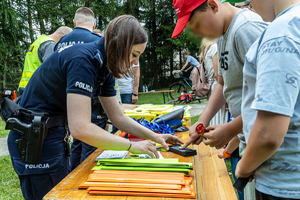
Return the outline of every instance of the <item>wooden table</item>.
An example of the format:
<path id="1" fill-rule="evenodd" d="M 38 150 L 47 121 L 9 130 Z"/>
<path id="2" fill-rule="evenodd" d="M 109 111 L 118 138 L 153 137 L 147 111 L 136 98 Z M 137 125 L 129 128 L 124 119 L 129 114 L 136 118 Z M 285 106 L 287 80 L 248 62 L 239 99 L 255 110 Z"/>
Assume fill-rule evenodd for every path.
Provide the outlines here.
<path id="1" fill-rule="evenodd" d="M 165 105 L 166 101 L 165 103 L 165 97 L 169 98 L 167 97 L 169 97 L 169 93 L 175 91 L 173 90 L 162 90 L 160 91 L 156 91 L 150 92 L 152 91 L 146 92 L 140 92 L 137 94 L 145 94 L 158 93 L 162 93 L 164 102 Z"/>
<path id="2" fill-rule="evenodd" d="M 179 162 L 193 162 L 194 169 L 189 173 L 193 178 L 193 185 L 196 187 L 197 200 L 237 200 L 237 198 L 229 176 L 223 159 L 219 159 L 217 155 L 219 151 L 203 144 L 203 143 L 198 146 L 196 145 L 192 146 L 197 150 L 197 155 L 193 157 L 183 157 L 170 152 L 161 152 L 165 158 L 179 158 Z M 92 154 L 71 173 L 49 192 L 43 199 L 46 200 L 65 200 L 69 199 L 76 200 L 87 199 L 91 200 L 95 199 L 124 200 L 149 200 L 171 200 L 182 199 L 180 198 L 146 197 L 124 196 L 111 196 L 89 195 L 85 189 L 78 189 L 78 185 L 87 180 L 88 176 L 92 171 L 91 169 L 96 165 L 95 158 L 104 150 L 98 149 Z M 188 140 L 189 136 L 188 131 L 183 133 L 177 133 L 176 135 L 181 138 L 184 142 Z"/>

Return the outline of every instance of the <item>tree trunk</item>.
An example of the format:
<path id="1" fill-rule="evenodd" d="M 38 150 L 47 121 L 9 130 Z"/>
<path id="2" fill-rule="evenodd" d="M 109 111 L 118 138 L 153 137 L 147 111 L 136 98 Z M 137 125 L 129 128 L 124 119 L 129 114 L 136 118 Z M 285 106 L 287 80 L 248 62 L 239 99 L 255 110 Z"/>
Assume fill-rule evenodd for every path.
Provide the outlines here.
<path id="1" fill-rule="evenodd" d="M 182 52 L 181 47 L 179 47 L 179 54 L 180 66 L 180 70 L 182 66 L 182 59 L 181 50 Z"/>
<path id="2" fill-rule="evenodd" d="M 5 55 L 4 62 L 4 66 L 3 81 L 3 88 L 7 87 L 6 86 L 6 81 L 7 67 L 7 55 Z"/>
<path id="3" fill-rule="evenodd" d="M 152 15 L 151 24 L 152 30 L 152 40 L 153 44 L 151 48 L 152 54 L 152 61 L 153 73 L 154 77 L 153 78 L 153 87 L 154 89 L 158 88 L 158 69 L 157 62 L 158 64 L 157 54 L 155 50 L 157 42 L 157 38 L 156 17 L 156 8 L 155 6 L 156 0 L 151 0 L 152 4 Z"/>
<path id="4" fill-rule="evenodd" d="M 132 0 L 127 0 L 126 14 L 133 14 L 132 9 Z"/>
<path id="5" fill-rule="evenodd" d="M 34 41 L 34 36 L 32 24 L 32 18 L 31 14 L 32 10 L 31 8 L 31 4 L 30 0 L 26 0 L 27 4 L 27 11 L 28 11 L 27 15 L 28 19 L 29 31 L 31 43 L 35 42 Z"/>
<path id="6" fill-rule="evenodd" d="M 41 34 L 45 34 L 45 32 L 46 32 L 44 23 L 42 14 L 40 13 L 44 12 L 42 10 L 42 5 L 41 0 L 37 0 L 37 12 L 38 20 L 40 27 L 40 32 Z"/>
<path id="7" fill-rule="evenodd" d="M 139 20 L 140 15 L 139 8 L 139 0 L 134 0 L 136 1 L 135 4 L 135 17 Z"/>
<path id="8" fill-rule="evenodd" d="M 64 2 L 63 0 L 60 0 L 60 9 L 62 13 L 63 18 L 65 26 L 69 26 L 68 21 L 66 17 L 64 9 L 64 4 L 63 6 Z"/>
<path id="9" fill-rule="evenodd" d="M 99 14 L 98 21 L 98 26 L 101 31 L 102 26 L 103 26 L 102 22 L 102 18 L 104 18 L 100 15 Z M 103 34 L 104 34 L 104 33 L 103 32 Z"/>
<path id="10" fill-rule="evenodd" d="M 85 1 L 85 7 L 89 7 L 89 1 Z"/>

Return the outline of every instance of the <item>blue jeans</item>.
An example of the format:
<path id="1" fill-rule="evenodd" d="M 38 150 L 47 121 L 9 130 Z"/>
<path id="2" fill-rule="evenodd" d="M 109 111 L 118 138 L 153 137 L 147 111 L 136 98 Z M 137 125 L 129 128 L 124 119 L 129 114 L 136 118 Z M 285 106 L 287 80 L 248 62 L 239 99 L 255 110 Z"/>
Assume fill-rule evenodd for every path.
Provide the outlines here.
<path id="1" fill-rule="evenodd" d="M 127 93 L 129 94 L 121 94 L 121 99 L 122 103 L 132 104 L 132 93 Z"/>

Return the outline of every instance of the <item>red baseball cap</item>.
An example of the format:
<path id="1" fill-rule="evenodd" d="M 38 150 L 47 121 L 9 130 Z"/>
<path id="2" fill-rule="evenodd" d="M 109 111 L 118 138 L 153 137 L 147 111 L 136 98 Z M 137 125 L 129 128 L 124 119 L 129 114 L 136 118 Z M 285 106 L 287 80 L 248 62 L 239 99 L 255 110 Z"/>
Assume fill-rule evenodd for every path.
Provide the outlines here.
<path id="1" fill-rule="evenodd" d="M 172 35 L 172 38 L 178 37 L 182 32 L 186 25 L 186 24 L 188 21 L 192 12 L 192 11 L 205 2 L 207 1 L 205 0 L 173 0 L 173 4 L 177 15 L 178 16 L 178 20 L 175 28 Z"/>

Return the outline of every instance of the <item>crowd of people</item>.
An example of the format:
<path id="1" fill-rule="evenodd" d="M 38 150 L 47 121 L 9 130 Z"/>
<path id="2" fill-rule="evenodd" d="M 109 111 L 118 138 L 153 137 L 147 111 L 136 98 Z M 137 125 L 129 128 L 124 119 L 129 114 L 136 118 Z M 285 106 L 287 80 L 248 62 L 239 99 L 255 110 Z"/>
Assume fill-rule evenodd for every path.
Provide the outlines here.
<path id="1" fill-rule="evenodd" d="M 97 28 L 93 11 L 85 7 L 79 8 L 74 15 L 74 29 L 65 26 L 58 28 L 51 36 L 43 35 L 33 42 L 26 55 L 22 76 L 19 86 L 25 88 L 19 104 L 22 108 L 34 112 L 18 119 L 23 122 L 37 124 L 36 132 L 47 131 L 42 142 L 42 151 L 37 163 L 27 163 L 27 151 L 22 153 L 16 143 L 22 139 L 20 134 L 11 130 L 8 137 L 8 145 L 14 169 L 19 177 L 24 200 L 40 199 L 93 152 L 97 148 L 116 150 L 127 150 L 133 153 L 145 153 L 154 158 L 159 156 L 154 143 L 160 143 L 168 151 L 168 144 L 183 144 L 182 149 L 192 144 L 198 145 L 202 142 L 207 145 L 220 149 L 219 158 L 230 158 L 235 178 L 250 178 L 250 182 L 239 196 L 239 200 L 279 200 L 300 199 L 300 167 L 298 159 L 300 155 L 299 137 L 300 105 L 299 95 L 300 75 L 299 66 L 300 60 L 299 51 L 300 39 L 299 20 L 300 0 L 253 0 L 249 1 L 237 0 L 172 0 L 178 19 L 172 38 L 178 37 L 186 27 L 192 30 L 195 35 L 203 37 L 199 62 L 187 52 L 183 52 L 186 62 L 181 71 L 191 64 L 191 68 L 204 64 L 208 83 L 212 86 L 207 105 L 197 122 L 190 127 L 190 139 L 184 144 L 178 137 L 167 134 L 157 134 L 142 126 L 124 114 L 120 107 L 116 92 L 116 81 L 119 86 L 122 103 L 136 103 L 138 99 L 138 90 L 140 73 L 139 58 L 146 48 L 148 36 L 146 31 L 136 18 L 130 15 L 123 15 L 115 18 L 107 26 L 104 34 Z M 105 130 L 108 118 L 117 128 L 147 140 L 135 142 L 113 135 Z M 198 124 L 203 124 L 209 132 L 199 135 L 195 131 Z M 74 139 L 70 149 L 70 134 Z M 40 116 L 45 120 L 35 121 Z"/>

